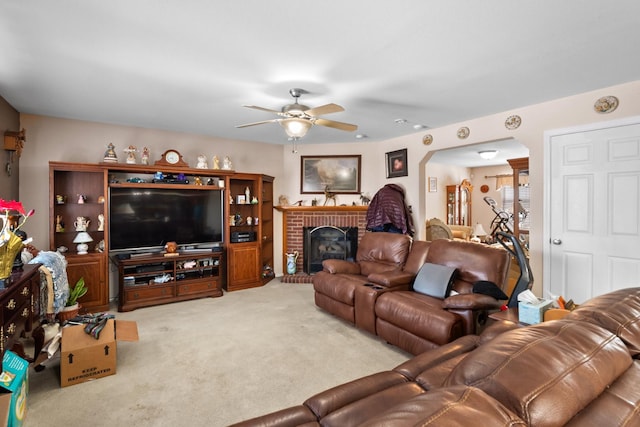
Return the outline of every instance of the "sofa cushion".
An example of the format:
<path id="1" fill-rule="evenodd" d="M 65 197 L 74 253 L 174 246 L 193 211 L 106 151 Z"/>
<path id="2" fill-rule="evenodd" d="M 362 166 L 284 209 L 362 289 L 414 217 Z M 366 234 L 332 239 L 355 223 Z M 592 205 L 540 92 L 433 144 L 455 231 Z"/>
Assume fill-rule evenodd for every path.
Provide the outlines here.
<path id="1" fill-rule="evenodd" d="M 348 305 L 353 305 L 355 288 L 358 287 L 367 282 L 367 278 L 363 276 L 344 274 L 333 274 L 322 271 L 315 274 L 313 280 L 313 286 L 315 291 L 324 295 L 330 296 L 331 298 Z"/>
<path id="2" fill-rule="evenodd" d="M 291 427 L 314 426 L 320 425 L 317 422 L 317 417 L 312 413 L 310 409 L 302 405 L 298 405 L 293 407 L 288 408 L 271 413 L 233 424 L 228 427 Z"/>
<path id="3" fill-rule="evenodd" d="M 609 387 L 594 401 L 590 403 L 588 407 L 576 415 L 565 427 L 591 427 L 614 426 L 636 426 L 640 425 L 640 386 L 640 361 L 635 360 L 632 366 Z"/>
<path id="4" fill-rule="evenodd" d="M 425 263 L 420 269 L 414 281 L 413 290 L 416 292 L 434 297 L 443 299 L 448 296 L 455 278 L 457 270 L 456 268 L 432 263 Z"/>
<path id="5" fill-rule="evenodd" d="M 357 425 L 393 406 L 403 401 L 420 394 L 426 393 L 426 391 L 397 372 L 383 371 L 340 385 L 317 394 L 306 400 L 304 404 L 314 412 L 323 426 L 334 426 L 338 427 L 350 425 Z"/>
<path id="6" fill-rule="evenodd" d="M 634 358 L 640 357 L 640 288 L 631 288 L 614 291 L 603 295 L 594 297 L 581 305 L 565 317 L 571 320 L 578 320 L 596 324 L 606 329 L 615 334 L 623 340 L 628 347 L 630 352 Z"/>
<path id="7" fill-rule="evenodd" d="M 575 321 L 558 320 L 505 332 L 469 354 L 452 371 L 445 385 L 463 384 L 480 388 L 514 412 L 531 426 L 542 427 L 563 425 L 598 396 L 631 366 L 632 360 L 628 351 L 620 339 L 599 326 Z"/>
<path id="8" fill-rule="evenodd" d="M 462 336 L 462 319 L 456 314 L 442 309 L 442 300 L 412 291 L 394 291 L 384 293 L 377 298 L 375 308 L 375 313 L 377 317 L 386 321 L 421 338 L 425 339 L 438 345 L 443 345 L 457 338 Z"/>
<path id="9" fill-rule="evenodd" d="M 360 266 L 360 274 L 366 276 L 372 273 L 378 273 L 386 271 L 401 270 L 408 256 L 412 240 L 410 236 L 396 233 L 378 232 L 366 232 L 363 236 L 359 243 L 356 257 L 356 261 Z"/>
<path id="10" fill-rule="evenodd" d="M 375 417 L 360 425 L 361 427 L 396 426 L 458 426 L 463 427 L 476 425 L 487 426 L 502 426 L 507 427 L 526 426 L 527 424 L 517 416 L 481 390 L 471 387 L 457 386 L 432 391 L 412 398 L 391 408 L 379 416 Z"/>
<path id="11" fill-rule="evenodd" d="M 458 268 L 459 273 L 454 285 L 456 291 L 462 293 L 472 293 L 472 284 L 478 281 L 484 280 L 493 282 L 504 287 L 509 269 L 510 257 L 509 253 L 505 250 L 471 242 L 439 239 L 432 242 L 427 253 L 426 262 L 449 266 Z"/>

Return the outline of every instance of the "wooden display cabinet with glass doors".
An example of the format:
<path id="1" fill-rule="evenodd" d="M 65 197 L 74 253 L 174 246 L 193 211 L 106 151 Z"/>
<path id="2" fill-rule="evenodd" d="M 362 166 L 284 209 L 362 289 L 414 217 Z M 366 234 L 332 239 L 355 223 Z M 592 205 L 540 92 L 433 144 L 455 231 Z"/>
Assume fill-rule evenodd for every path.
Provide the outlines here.
<path id="1" fill-rule="evenodd" d="M 471 226 L 471 195 L 473 188 L 469 180 L 463 179 L 461 183 L 457 185 L 450 185 L 446 186 L 447 225 L 456 225 Z"/>

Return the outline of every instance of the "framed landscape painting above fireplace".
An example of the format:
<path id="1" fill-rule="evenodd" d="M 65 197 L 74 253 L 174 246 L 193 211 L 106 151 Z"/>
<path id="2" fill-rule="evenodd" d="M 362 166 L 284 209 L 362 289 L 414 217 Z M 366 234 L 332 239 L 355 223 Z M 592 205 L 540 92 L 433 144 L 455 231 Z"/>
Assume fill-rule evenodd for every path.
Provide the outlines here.
<path id="1" fill-rule="evenodd" d="M 361 176 L 361 155 L 338 155 L 334 156 L 301 156 L 301 194 L 323 194 L 327 191 L 339 194 L 360 194 Z"/>

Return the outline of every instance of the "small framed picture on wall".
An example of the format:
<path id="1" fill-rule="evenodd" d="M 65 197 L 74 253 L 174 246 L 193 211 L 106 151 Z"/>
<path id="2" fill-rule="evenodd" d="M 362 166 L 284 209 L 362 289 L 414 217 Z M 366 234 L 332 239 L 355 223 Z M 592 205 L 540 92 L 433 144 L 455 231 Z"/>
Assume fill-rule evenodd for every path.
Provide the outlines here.
<path id="1" fill-rule="evenodd" d="M 407 149 L 398 150 L 386 153 L 387 178 L 392 178 L 397 177 L 408 176 L 407 153 Z"/>
<path id="2" fill-rule="evenodd" d="M 437 192 L 437 177 L 429 177 L 428 180 L 428 191 L 431 192 Z"/>

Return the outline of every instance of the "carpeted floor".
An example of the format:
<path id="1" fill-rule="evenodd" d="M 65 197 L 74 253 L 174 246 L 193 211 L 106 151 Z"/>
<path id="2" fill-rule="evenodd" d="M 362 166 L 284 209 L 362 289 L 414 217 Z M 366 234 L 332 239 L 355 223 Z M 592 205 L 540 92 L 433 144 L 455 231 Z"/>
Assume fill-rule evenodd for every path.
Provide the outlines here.
<path id="1" fill-rule="evenodd" d="M 275 279 L 264 287 L 228 293 L 219 298 L 210 298 L 141 309 L 126 313 L 116 313 L 116 319 L 137 320 L 140 338 L 138 343 L 119 342 L 117 375 L 60 389 L 59 364 L 55 362 L 41 372 L 30 371 L 30 389 L 25 427 L 94 425 L 159 426 L 221 426 L 301 403 L 310 396 L 328 388 L 378 371 L 390 369 L 408 359 L 410 355 L 324 312 L 314 305 L 312 284 L 291 284 Z"/>

